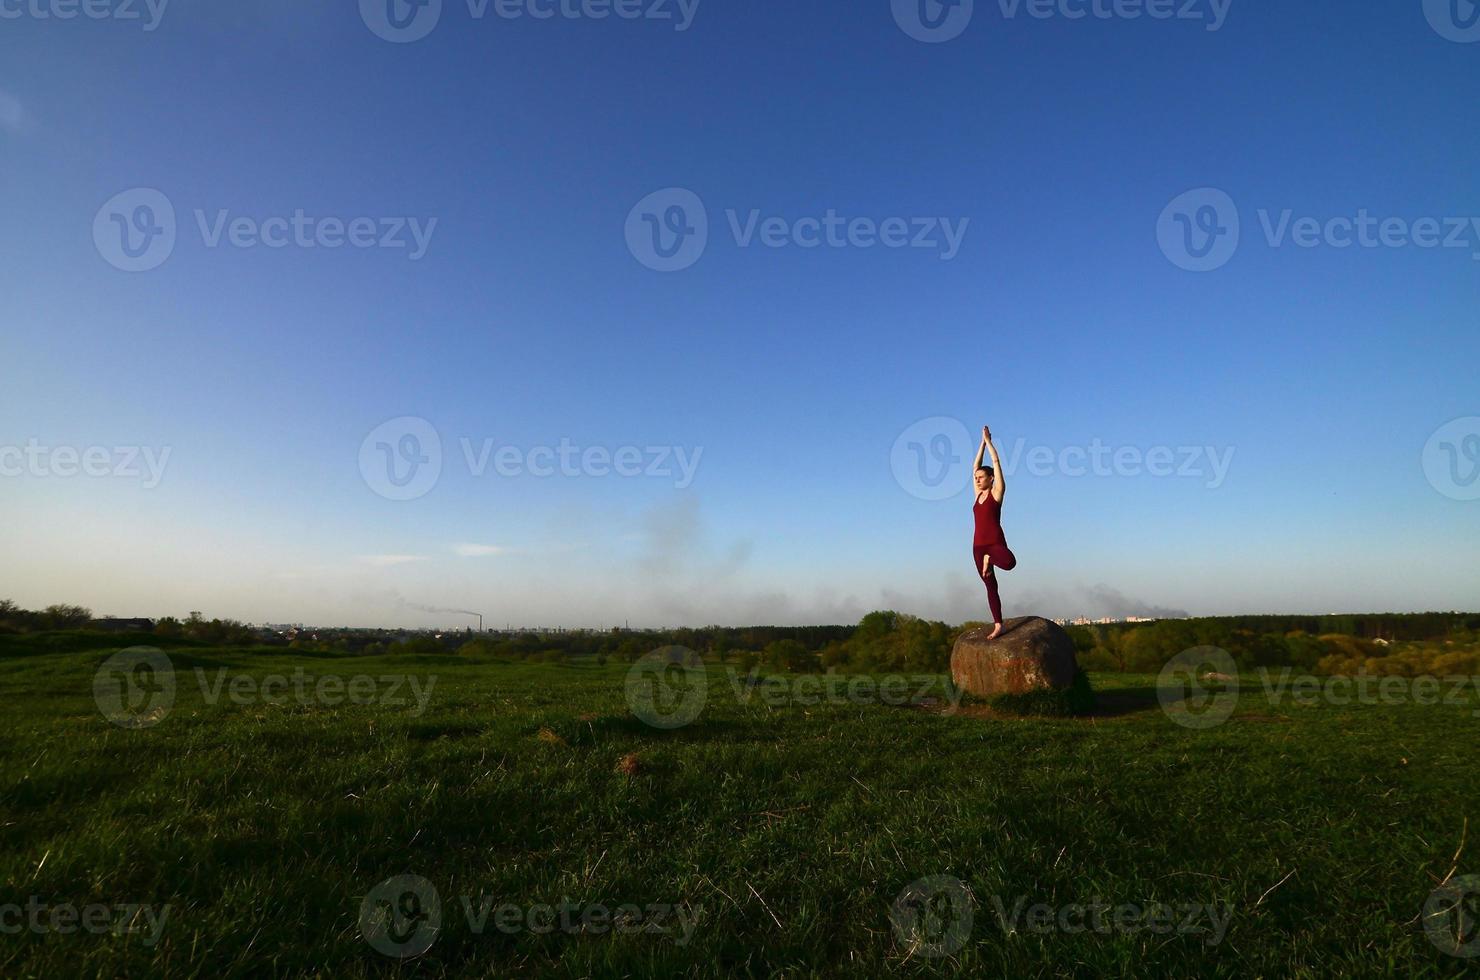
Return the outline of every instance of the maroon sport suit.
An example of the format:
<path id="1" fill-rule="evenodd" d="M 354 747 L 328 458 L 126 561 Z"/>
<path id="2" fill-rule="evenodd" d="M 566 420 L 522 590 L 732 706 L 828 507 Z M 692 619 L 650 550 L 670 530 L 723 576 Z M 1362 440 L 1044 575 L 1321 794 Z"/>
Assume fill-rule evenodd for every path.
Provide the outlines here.
<path id="1" fill-rule="evenodd" d="M 975 570 L 986 586 L 990 608 L 995 624 L 1003 621 L 1001 604 L 995 572 L 997 568 L 1012 570 L 1017 560 L 1007 545 L 1000 521 L 1001 503 L 994 498 L 989 491 L 985 502 L 974 503 L 973 510 L 975 525 L 973 552 Z M 993 574 L 983 574 L 983 556 L 990 556 Z"/>

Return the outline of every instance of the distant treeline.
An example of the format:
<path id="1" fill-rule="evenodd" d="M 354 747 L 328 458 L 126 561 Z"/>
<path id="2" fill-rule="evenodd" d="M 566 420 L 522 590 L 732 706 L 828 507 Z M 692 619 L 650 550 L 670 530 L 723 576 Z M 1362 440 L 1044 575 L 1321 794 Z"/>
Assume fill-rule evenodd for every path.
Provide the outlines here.
<path id="1" fill-rule="evenodd" d="M 183 620 L 168 616 L 158 620 L 142 619 L 96 619 L 90 609 L 78 605 L 54 604 L 42 610 L 28 610 L 7 599 L 0 599 L 0 634 L 68 630 L 94 630 L 112 633 L 149 633 L 159 637 L 186 639 L 225 645 L 249 645 L 263 642 L 263 632 L 231 619 L 205 619 L 197 612 Z"/>
<path id="2" fill-rule="evenodd" d="M 3 599 L 0 603 L 0 631 L 11 632 L 27 632 L 45 630 L 79 629 L 87 627 L 93 620 L 91 611 L 85 607 L 62 604 L 55 604 L 38 611 L 23 609 L 11 600 Z"/>
<path id="3" fill-rule="evenodd" d="M 753 627 L 712 627 L 636 632 L 620 629 L 601 633 L 507 634 L 474 637 L 456 647 L 460 654 L 477 657 L 518 657 L 557 660 L 586 656 L 632 662 L 658 648 L 679 646 L 746 671 L 759 665 L 773 670 L 803 672 L 836 669 L 943 671 L 948 667 L 950 648 L 961 629 L 890 611 L 869 613 L 857 626 Z"/>
<path id="4" fill-rule="evenodd" d="M 1159 621 L 1156 625 L 1164 623 L 1213 623 L 1226 625 L 1230 631 L 1280 635 L 1297 632 L 1319 635 L 1341 635 L 1366 639 L 1407 640 L 1423 641 L 1447 638 L 1456 632 L 1480 632 L 1480 613 L 1426 612 L 1414 613 L 1300 615 L 1247 615 Z M 1123 629 L 1135 628 L 1146 624 L 1127 623 L 1110 625 Z"/>
<path id="5" fill-rule="evenodd" d="M 1227 650 L 1241 670 L 1287 666 L 1320 673 L 1466 673 L 1480 670 L 1480 614 L 1425 613 L 1348 616 L 1254 616 L 1208 618 L 1068 627 L 1082 665 L 1088 670 L 1155 673 L 1180 652 L 1201 645 Z M 631 662 L 660 647 L 679 646 L 746 671 L 758 667 L 779 671 L 946 672 L 956 637 L 981 622 L 953 626 L 892 611 L 875 611 L 853 627 L 706 627 L 662 631 L 583 633 L 456 634 L 410 639 L 388 649 L 429 653 L 453 650 L 465 657 L 557 661 L 588 657 Z"/>
<path id="6" fill-rule="evenodd" d="M 56 605 L 34 612 L 0 599 L 0 633 L 96 629 L 144 631 L 158 638 L 230 646 L 272 646 L 343 655 L 421 654 L 557 662 L 581 659 L 631 662 L 662 647 L 684 647 L 710 659 L 746 670 L 759 667 L 777 671 L 945 672 L 956 637 L 981 622 L 954 626 L 893 611 L 870 612 L 855 626 L 779 626 L 682 628 L 660 631 L 474 632 L 470 629 L 443 633 L 356 629 L 313 629 L 284 636 L 227 619 L 206 619 L 195 612 L 185 619 L 137 620 L 95 620 L 83 606 Z M 1198 646 L 1218 647 L 1230 653 L 1241 669 L 1289 666 L 1322 673 L 1402 673 L 1480 672 L 1480 613 L 1431 612 L 1310 616 L 1278 615 L 1215 617 L 1068 627 L 1082 665 L 1089 670 L 1155 673 L 1180 652 Z"/>
<path id="7" fill-rule="evenodd" d="M 1141 673 L 1158 671 L 1174 656 L 1193 647 L 1217 647 L 1229 653 L 1241 670 L 1287 666 L 1325 674 L 1396 673 L 1411 676 L 1421 673 L 1467 673 L 1480 668 L 1475 651 L 1480 647 L 1480 615 L 1455 613 L 1307 616 L 1251 616 L 1163 620 L 1147 623 L 1070 627 L 1084 668 Z"/>

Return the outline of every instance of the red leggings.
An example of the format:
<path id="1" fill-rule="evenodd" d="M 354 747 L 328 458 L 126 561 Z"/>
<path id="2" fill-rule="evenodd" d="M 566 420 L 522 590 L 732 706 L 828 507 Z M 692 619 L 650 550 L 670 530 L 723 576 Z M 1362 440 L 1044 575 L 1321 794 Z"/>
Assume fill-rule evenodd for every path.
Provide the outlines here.
<path id="1" fill-rule="evenodd" d="M 999 542 L 994 544 L 982 545 L 974 545 L 973 550 L 975 570 L 986 586 L 990 608 L 994 623 L 1003 623 L 1002 609 L 995 572 L 999 570 L 1011 570 L 1017 565 L 1016 558 L 1004 542 Z M 993 575 L 983 575 L 983 556 L 990 556 Z"/>

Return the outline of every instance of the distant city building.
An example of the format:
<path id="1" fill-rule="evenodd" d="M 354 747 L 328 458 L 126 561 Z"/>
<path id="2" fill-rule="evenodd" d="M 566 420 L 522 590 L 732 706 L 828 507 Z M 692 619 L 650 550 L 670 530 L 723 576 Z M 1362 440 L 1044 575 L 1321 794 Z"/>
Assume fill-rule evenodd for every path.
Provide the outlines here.
<path id="1" fill-rule="evenodd" d="M 1150 623 L 1159 621 L 1154 617 L 1129 616 L 1124 618 L 1108 617 L 1091 618 L 1082 616 L 1069 619 L 1055 620 L 1060 626 L 1082 626 L 1105 625 L 1137 623 Z"/>

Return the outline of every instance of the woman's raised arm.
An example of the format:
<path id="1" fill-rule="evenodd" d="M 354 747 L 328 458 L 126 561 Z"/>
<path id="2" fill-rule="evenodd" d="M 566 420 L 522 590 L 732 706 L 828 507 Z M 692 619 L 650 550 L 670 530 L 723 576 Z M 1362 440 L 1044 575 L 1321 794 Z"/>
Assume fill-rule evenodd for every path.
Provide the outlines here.
<path id="1" fill-rule="evenodd" d="M 993 497 L 998 503 L 1002 502 L 1005 492 L 1005 481 L 998 452 L 992 441 L 989 427 L 983 426 L 983 444 L 978 453 L 977 466 L 981 467 L 982 451 L 990 452 L 992 464 L 993 478 L 992 493 Z"/>

